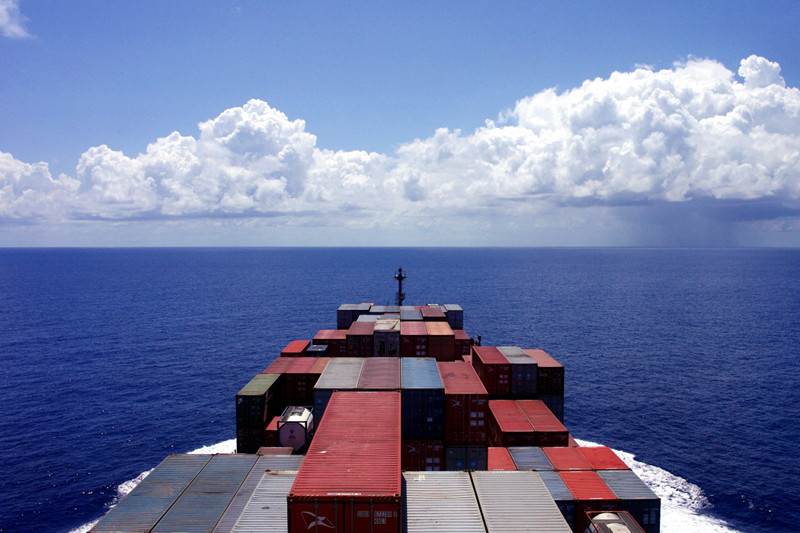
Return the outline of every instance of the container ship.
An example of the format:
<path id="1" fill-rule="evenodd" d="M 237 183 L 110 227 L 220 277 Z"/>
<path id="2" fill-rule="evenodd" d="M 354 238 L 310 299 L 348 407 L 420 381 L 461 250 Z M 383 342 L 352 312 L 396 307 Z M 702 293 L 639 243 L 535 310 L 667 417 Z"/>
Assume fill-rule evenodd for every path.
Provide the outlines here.
<path id="1" fill-rule="evenodd" d="M 274 360 L 235 395 L 237 453 L 204 455 L 176 454 L 170 455 L 91 529 L 95 532 L 206 532 L 423 533 L 438 532 L 659 533 L 661 500 L 609 447 L 580 447 L 564 426 L 564 367 L 543 350 L 508 346 L 484 346 L 464 330 L 464 310 L 457 304 L 404 305 L 403 270 L 397 270 L 396 305 L 342 304 L 336 311 L 336 329 L 321 329 L 309 339 L 291 341 Z"/>

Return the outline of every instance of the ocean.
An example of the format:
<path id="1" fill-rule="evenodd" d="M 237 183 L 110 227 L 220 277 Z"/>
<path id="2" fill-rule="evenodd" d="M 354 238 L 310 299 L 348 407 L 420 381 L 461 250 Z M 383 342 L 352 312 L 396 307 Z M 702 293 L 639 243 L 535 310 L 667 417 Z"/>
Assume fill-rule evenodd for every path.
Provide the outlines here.
<path id="1" fill-rule="evenodd" d="M 5 377 L 0 382 L 0 532 L 84 532 L 169 453 L 234 449 L 236 392 L 274 359 L 291 339 L 310 339 L 319 329 L 336 327 L 336 308 L 343 303 L 394 303 L 396 268 L 406 271 L 406 304 L 457 303 L 464 309 L 465 330 L 486 344 L 545 349 L 566 367 L 565 424 L 577 440 L 614 447 L 662 497 L 662 532 L 737 532 L 800 531 L 800 455 L 795 448 L 800 440 L 800 250 L 768 249 L 376 248 L 185 248 L 176 249 L 0 249 L 0 359 Z"/>

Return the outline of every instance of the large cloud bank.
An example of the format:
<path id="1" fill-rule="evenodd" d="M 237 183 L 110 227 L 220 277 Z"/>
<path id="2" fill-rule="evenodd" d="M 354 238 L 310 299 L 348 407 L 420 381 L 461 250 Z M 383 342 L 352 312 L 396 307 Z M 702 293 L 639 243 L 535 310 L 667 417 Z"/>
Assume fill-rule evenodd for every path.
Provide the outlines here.
<path id="1" fill-rule="evenodd" d="M 775 217 L 797 212 L 800 198 L 800 90 L 785 86 L 778 64 L 754 55 L 743 60 L 736 74 L 714 60 L 692 59 L 661 72 L 644 68 L 584 82 L 582 86 L 561 92 L 551 88 L 522 100 L 495 120 L 471 133 L 439 129 L 428 139 L 418 139 L 401 146 L 395 154 L 333 151 L 320 148 L 302 120 L 292 120 L 263 101 L 253 100 L 200 124 L 197 137 L 173 133 L 150 144 L 145 152 L 132 157 L 103 145 L 87 149 L 78 162 L 75 176 L 51 176 L 46 163 L 28 164 L 0 152 L 0 221 L 11 222 L 63 219 L 137 220 L 142 219 L 248 217 L 326 225 L 395 221 L 432 212 L 453 216 L 490 212 L 532 216 L 543 208 L 679 204 L 690 205 L 766 203 L 776 208 Z"/>

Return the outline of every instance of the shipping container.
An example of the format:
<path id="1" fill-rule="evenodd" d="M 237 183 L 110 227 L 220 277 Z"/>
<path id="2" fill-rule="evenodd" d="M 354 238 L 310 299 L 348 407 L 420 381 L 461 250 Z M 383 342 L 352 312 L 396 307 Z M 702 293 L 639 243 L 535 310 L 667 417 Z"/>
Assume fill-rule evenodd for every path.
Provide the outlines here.
<path id="1" fill-rule="evenodd" d="M 421 439 L 438 440 L 443 440 L 445 419 L 445 395 L 444 386 L 435 360 L 428 358 L 416 358 L 410 357 L 401 359 L 402 434 L 404 439 L 413 440 Z"/>
<path id="2" fill-rule="evenodd" d="M 489 415 L 488 424 L 489 445 L 506 447 L 513 446 L 534 446 L 536 442 L 536 436 L 533 427 L 514 400 L 489 400 Z"/>
<path id="3" fill-rule="evenodd" d="M 620 459 L 618 455 L 610 448 L 602 446 L 596 447 L 580 447 L 576 449 L 584 456 L 591 465 L 593 470 L 626 470 L 630 467 Z"/>
<path id="4" fill-rule="evenodd" d="M 518 470 L 531 471 L 554 471 L 554 467 L 541 447 L 509 447 L 508 450 Z"/>
<path id="5" fill-rule="evenodd" d="M 401 357 L 428 357 L 428 337 L 427 330 L 424 323 L 420 321 L 418 322 L 401 322 L 400 339 L 401 344 L 400 353 Z"/>
<path id="6" fill-rule="evenodd" d="M 266 428 L 267 421 L 277 414 L 278 409 L 281 408 L 281 396 L 279 392 L 281 374 L 258 374 L 242 389 L 236 394 L 237 450 L 241 453 L 253 453 L 262 445 L 263 433 Z"/>
<path id="7" fill-rule="evenodd" d="M 516 346 L 499 346 L 498 349 L 509 362 L 510 366 L 510 392 L 512 396 L 531 398 L 537 393 L 538 369 L 537 363 L 531 358 L 520 348 Z"/>
<path id="8" fill-rule="evenodd" d="M 293 480 L 302 461 L 302 456 L 263 456 L 258 458 L 253 467 L 239 488 L 230 504 L 213 530 L 214 533 L 230 533 L 244 512 L 247 505 L 260 485 L 265 483 L 264 476 L 270 470 L 270 480 L 274 478 L 278 471 L 290 470 L 290 479 Z M 285 499 L 291 485 L 290 481 L 283 489 L 283 509 L 279 517 L 283 519 L 283 532 L 286 532 L 286 518 Z M 278 519 L 274 515 L 273 520 Z M 263 527 L 258 531 L 264 531 Z M 275 512 L 280 512 L 276 508 Z"/>
<path id="9" fill-rule="evenodd" d="M 349 355 L 347 339 L 348 330 L 340 329 L 322 329 L 313 337 L 313 345 L 328 345 L 328 356 L 333 357 L 345 357 Z"/>
<path id="10" fill-rule="evenodd" d="M 586 513 L 590 511 L 614 511 L 618 505 L 616 497 L 600 476 L 595 471 L 565 471 L 558 474 L 572 494 L 576 502 L 575 531 L 584 531 L 588 522 Z"/>
<path id="11" fill-rule="evenodd" d="M 313 345 L 313 344 L 308 347 L 306 354 L 308 356 L 321 358 L 328 357 L 329 349 L 328 345 Z"/>
<path id="12" fill-rule="evenodd" d="M 348 349 L 348 353 L 354 357 L 372 357 L 374 353 L 374 343 L 373 334 L 375 322 L 354 322 L 349 329 L 346 334 Z"/>
<path id="13" fill-rule="evenodd" d="M 281 352 L 281 357 L 300 357 L 305 356 L 307 349 L 311 343 L 310 341 L 306 340 L 292 340 Z"/>
<path id="14" fill-rule="evenodd" d="M 350 532 L 399 533 L 401 529 L 401 477 L 400 392 L 338 391 L 333 393 L 323 418 L 288 496 L 288 529 L 289 533 L 310 531 L 314 525 L 323 526 L 325 531 Z"/>
<path id="15" fill-rule="evenodd" d="M 436 321 L 434 322 L 426 321 L 424 323 L 428 337 L 428 356 L 434 358 L 439 361 L 455 361 L 455 335 L 449 325 L 445 321 L 440 322 Z"/>
<path id="16" fill-rule="evenodd" d="M 463 330 L 463 310 L 460 305 L 454 304 L 444 304 L 443 309 L 447 321 L 453 330 Z"/>
<path id="17" fill-rule="evenodd" d="M 534 533 L 572 533 L 570 528 L 551 496 L 540 476 L 535 472 L 511 471 L 471 472 L 476 495 L 483 514 L 487 532 L 494 533 L 518 532 L 522 531 Z"/>
<path id="18" fill-rule="evenodd" d="M 489 447 L 487 455 L 487 470 L 491 471 L 494 470 L 517 470 L 516 466 L 507 448 L 503 447 Z"/>
<path id="19" fill-rule="evenodd" d="M 525 349 L 524 352 L 536 362 L 538 366 L 538 383 L 537 381 L 538 394 L 543 395 L 555 395 L 564 397 L 564 367 L 557 361 L 543 350 L 537 349 Z"/>
<path id="20" fill-rule="evenodd" d="M 273 361 L 265 370 L 260 373 L 264 374 L 282 374 L 291 366 L 295 359 L 290 357 L 279 357 Z"/>
<path id="21" fill-rule="evenodd" d="M 569 433 L 562 423 L 555 416 L 541 400 L 516 400 L 522 411 L 531 423 L 536 433 L 536 446 L 568 446 L 569 442 Z"/>
<path id="22" fill-rule="evenodd" d="M 620 511 L 608 512 L 602 511 L 600 512 L 588 512 L 589 524 L 586 530 L 587 533 L 615 533 L 620 531 L 626 533 L 646 533 L 631 515 L 624 511 Z"/>
<path id="23" fill-rule="evenodd" d="M 469 356 L 471 351 L 472 340 L 466 332 L 462 329 L 453 329 L 454 337 L 454 348 L 455 360 L 463 360 L 463 356 Z"/>
<path id="24" fill-rule="evenodd" d="M 170 532 L 211 532 L 226 510 L 259 456 L 247 454 L 234 454 L 232 455 L 215 455 L 211 459 L 164 515 L 152 530 L 155 533 Z"/>
<path id="25" fill-rule="evenodd" d="M 284 533 L 288 530 L 287 513 L 287 496 L 296 478 L 297 473 L 293 471 L 271 470 L 263 473 L 259 482 L 231 531 L 235 533 Z"/>
<path id="26" fill-rule="evenodd" d="M 422 321 L 423 319 L 421 311 L 413 308 L 408 309 L 401 309 L 400 316 L 401 321 L 405 322 L 406 321 Z"/>
<path id="27" fill-rule="evenodd" d="M 393 318 L 380 318 L 375 323 L 373 333 L 374 357 L 400 357 L 400 320 Z"/>
<path id="28" fill-rule="evenodd" d="M 559 395 L 538 395 L 538 399 L 541 400 L 556 417 L 560 422 L 564 423 L 564 397 Z"/>
<path id="29" fill-rule="evenodd" d="M 107 533 L 125 531 L 150 531 L 211 459 L 212 455 L 188 454 L 181 455 L 173 454 L 168 456 L 140 483 L 91 529 L 92 532 Z"/>
<path id="30" fill-rule="evenodd" d="M 291 447 L 296 453 L 302 451 L 310 442 L 314 433 L 315 427 L 315 419 L 310 409 L 300 406 L 288 406 L 277 422 L 278 446 Z"/>
<path id="31" fill-rule="evenodd" d="M 439 321 L 446 322 L 446 317 L 442 309 L 439 307 L 424 306 L 420 310 L 424 321 Z"/>
<path id="32" fill-rule="evenodd" d="M 314 413 L 318 424 L 322 421 L 328 401 L 329 401 L 333 392 L 339 390 L 356 390 L 363 366 L 364 358 L 354 358 L 346 357 L 344 358 L 331 358 L 314 387 Z"/>
<path id="33" fill-rule="evenodd" d="M 330 360 L 330 357 L 317 357 L 315 363 L 312 367 L 309 373 L 317 376 L 318 378 L 324 370 Z M 313 383 L 312 385 L 312 391 L 313 389 Z"/>
<path id="34" fill-rule="evenodd" d="M 488 437 L 488 393 L 470 364 L 463 362 L 439 362 L 437 364 L 444 388 L 445 432 L 445 445 L 470 444 L 486 444 Z"/>
<path id="35" fill-rule="evenodd" d="M 425 439 L 411 440 L 402 440 L 402 471 L 441 471 L 445 469 L 445 459 L 444 444 L 442 440 L 429 440 Z"/>
<path id="36" fill-rule="evenodd" d="M 314 391 L 313 388 L 316 382 L 319 377 L 319 373 L 312 373 L 312 369 L 317 362 L 317 358 L 313 357 L 295 358 L 291 365 L 284 371 L 283 380 L 283 399 L 285 406 L 294 405 L 313 406 Z"/>
<path id="37" fill-rule="evenodd" d="M 367 303 L 362 303 L 360 304 L 342 304 L 337 311 L 337 329 L 348 329 L 352 324 L 355 321 L 361 316 L 370 312 L 371 305 Z"/>
<path id="38" fill-rule="evenodd" d="M 445 448 L 445 468 L 449 471 L 474 470 L 486 470 L 488 467 L 488 447 L 485 445 L 447 445 Z"/>
<path id="39" fill-rule="evenodd" d="M 258 449 L 256 453 L 258 455 L 284 456 L 288 455 L 292 455 L 294 449 L 290 448 L 271 446 L 265 446 Z M 303 457 L 301 456 L 295 456 L 298 457 Z"/>
<path id="40" fill-rule="evenodd" d="M 357 387 L 358 390 L 399 390 L 401 387 L 401 364 L 399 358 L 369 358 L 364 360 L 363 366 Z"/>
<path id="41" fill-rule="evenodd" d="M 603 480 L 616 497 L 618 501 L 618 509 L 629 512 L 646 533 L 658 533 L 660 528 L 661 505 L 658 496 L 631 470 L 602 470 L 597 472 L 598 476 Z"/>
<path id="42" fill-rule="evenodd" d="M 281 416 L 274 416 L 265 429 L 261 447 L 279 447 L 278 438 L 278 422 Z"/>
<path id="43" fill-rule="evenodd" d="M 472 346 L 472 364 L 490 396 L 494 398 L 507 398 L 510 394 L 510 364 L 497 347 L 483 346 Z"/>
<path id="44" fill-rule="evenodd" d="M 465 472 L 407 472 L 403 474 L 405 498 L 404 513 L 407 533 L 485 533 L 484 523 L 477 501 L 469 474 Z"/>
<path id="45" fill-rule="evenodd" d="M 569 526 L 574 530 L 575 522 L 575 515 L 576 503 L 572 495 L 557 472 L 540 470 L 538 472 L 544 483 Z"/>
<path id="46" fill-rule="evenodd" d="M 554 467 L 558 471 L 571 471 L 592 470 L 592 467 L 588 460 L 580 453 L 579 448 L 571 447 L 542 447 L 543 450 Z"/>

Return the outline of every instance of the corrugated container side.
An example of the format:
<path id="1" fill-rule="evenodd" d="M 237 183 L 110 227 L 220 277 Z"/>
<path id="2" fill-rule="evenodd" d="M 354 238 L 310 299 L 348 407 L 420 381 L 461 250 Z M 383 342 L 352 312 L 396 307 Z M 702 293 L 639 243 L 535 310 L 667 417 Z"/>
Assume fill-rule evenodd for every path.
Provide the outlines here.
<path id="1" fill-rule="evenodd" d="M 489 447 L 487 457 L 487 470 L 491 471 L 494 470 L 517 470 L 516 466 L 507 448 L 503 447 Z"/>
<path id="2" fill-rule="evenodd" d="M 593 470 L 628 470 L 629 466 L 622 461 L 612 449 L 602 446 L 597 447 L 577 447 L 578 451 L 584 456 L 591 465 Z"/>
<path id="3" fill-rule="evenodd" d="M 462 329 L 453 329 L 454 337 L 454 343 L 455 359 L 460 360 L 465 356 L 469 356 L 471 351 L 472 340 L 466 332 Z"/>
<path id="4" fill-rule="evenodd" d="M 500 351 L 510 363 L 510 393 L 515 397 L 532 397 L 537 393 L 538 371 L 538 364 L 532 359 L 520 348 L 516 346 L 502 346 L 498 347 Z"/>
<path id="5" fill-rule="evenodd" d="M 271 470 L 263 473 L 261 478 L 252 495 L 232 529 L 234 533 L 284 533 L 288 530 L 287 515 L 287 495 L 296 478 L 297 472 L 287 471 Z"/>
<path id="6" fill-rule="evenodd" d="M 365 358 L 346 358 L 331 358 L 314 386 L 314 416 L 317 423 L 321 421 L 328 403 L 333 392 L 337 390 L 353 390 L 357 388 L 358 383 Z"/>
<path id="7" fill-rule="evenodd" d="M 482 511 L 488 533 L 499 532 L 523 531 L 534 533 L 571 533 L 571 530 L 539 475 L 535 472 L 507 471 L 495 471 L 491 472 L 471 472 L 478 501 Z"/>
<path id="8" fill-rule="evenodd" d="M 569 442 L 569 433 L 562 423 L 553 414 L 541 400 L 517 400 L 517 404 L 528 419 L 536 432 L 536 444 L 539 446 L 568 446 Z"/>
<path id="9" fill-rule="evenodd" d="M 445 304 L 443 308 L 446 318 L 452 329 L 463 329 L 463 309 L 459 305 L 455 304 Z"/>
<path id="10" fill-rule="evenodd" d="M 103 533 L 126 531 L 150 531 L 211 459 L 211 455 L 173 455 L 166 457 L 154 470 L 91 529 L 92 532 Z"/>
<path id="11" fill-rule="evenodd" d="M 556 395 L 539 395 L 537 399 L 541 400 L 556 417 L 559 421 L 563 423 L 564 419 L 564 397 Z"/>
<path id="12" fill-rule="evenodd" d="M 330 330 L 329 328 L 324 330 L 320 330 L 313 338 L 313 344 L 318 345 L 328 345 L 328 355 L 331 357 L 346 357 L 349 353 L 348 351 L 347 336 L 349 330 L 339 329 Z"/>
<path id="13" fill-rule="evenodd" d="M 254 465 L 258 456 L 241 454 L 215 455 L 207 464 L 159 521 L 152 531 L 156 533 L 181 531 L 186 533 L 195 532 L 210 532 L 221 518 Z"/>
<path id="14" fill-rule="evenodd" d="M 374 351 L 373 334 L 375 322 L 354 322 L 347 332 L 346 337 L 348 348 L 348 352 L 351 356 L 358 357 L 372 357 Z"/>
<path id="15" fill-rule="evenodd" d="M 428 358 L 401 358 L 402 435 L 404 439 L 413 440 L 421 439 L 438 440 L 443 439 L 445 417 L 444 408 L 444 387 L 435 360 Z"/>
<path id="16" fill-rule="evenodd" d="M 290 367 L 294 360 L 294 358 L 288 357 L 279 357 L 273 361 L 265 370 L 260 373 L 265 374 L 280 374 L 284 373 L 286 369 Z"/>
<path id="17" fill-rule="evenodd" d="M 571 471 L 592 470 L 592 466 L 580 452 L 578 448 L 572 447 L 542 447 L 543 450 L 557 471 Z"/>
<path id="18" fill-rule="evenodd" d="M 399 390 L 401 385 L 400 359 L 396 358 L 370 358 L 365 359 L 357 387 L 360 390 Z"/>
<path id="19" fill-rule="evenodd" d="M 444 444 L 442 440 L 429 440 L 425 439 L 411 440 L 404 439 L 402 443 L 402 469 L 405 471 L 441 471 L 445 469 L 445 459 Z"/>
<path id="20" fill-rule="evenodd" d="M 469 363 L 461 362 L 439 362 L 437 364 L 444 388 L 445 430 L 445 441 L 447 445 L 468 444 L 486 444 L 488 437 L 488 393 L 472 367 Z"/>
<path id="21" fill-rule="evenodd" d="M 400 392 L 387 392 L 338 391 L 333 393 L 324 417 L 319 426 L 287 499 L 290 532 L 306 532 L 313 523 L 331 525 L 330 531 L 371 531 L 375 533 L 399 533 L 401 529 L 401 481 Z"/>
<path id="22" fill-rule="evenodd" d="M 420 322 L 401 322 L 401 329 L 400 338 L 401 346 L 400 353 L 401 357 L 428 357 L 428 336 L 424 323 Z"/>
<path id="23" fill-rule="evenodd" d="M 277 414 L 278 409 L 282 404 L 282 397 L 280 393 L 280 389 L 282 374 L 258 374 L 242 389 L 236 394 L 236 409 L 237 451 L 247 453 L 254 453 L 262 444 L 267 421 Z"/>
<path id="24" fill-rule="evenodd" d="M 269 424 L 267 426 L 264 432 L 264 438 L 262 442 L 262 447 L 279 447 L 278 436 L 278 422 L 280 418 L 280 415 L 273 417 Z"/>
<path id="25" fill-rule="evenodd" d="M 631 470 L 605 470 L 596 472 L 615 495 L 619 502 L 619 509 L 630 513 L 632 517 L 636 520 L 646 533 L 658 533 L 660 529 L 661 506 L 659 497 Z"/>
<path id="26" fill-rule="evenodd" d="M 508 447 L 509 452 L 516 465 L 518 470 L 529 471 L 554 471 L 554 467 L 544 452 L 540 447 Z"/>
<path id="27" fill-rule="evenodd" d="M 488 447 L 485 445 L 447 445 L 445 448 L 445 466 L 447 471 L 476 470 L 486 470 L 488 467 Z"/>
<path id="28" fill-rule="evenodd" d="M 305 355 L 307 349 L 311 343 L 307 340 L 293 340 L 282 350 L 280 355 L 283 357 L 301 357 Z"/>
<path id="29" fill-rule="evenodd" d="M 576 503 L 572 495 L 557 472 L 551 471 L 540 471 L 538 472 L 544 483 L 569 526 L 574 530 Z"/>
<path id="30" fill-rule="evenodd" d="M 421 311 L 414 309 L 401 309 L 400 315 L 401 321 L 422 321 L 423 319 Z"/>
<path id="31" fill-rule="evenodd" d="M 576 500 L 575 531 L 584 531 L 588 522 L 587 511 L 614 511 L 618 505 L 616 497 L 595 471 L 567 471 L 569 472 L 557 472 Z"/>
<path id="32" fill-rule="evenodd" d="M 312 369 L 317 362 L 317 358 L 313 357 L 304 357 L 295 359 L 291 366 L 284 371 L 283 382 L 284 382 L 283 393 L 284 401 L 286 405 L 299 405 L 312 406 L 314 401 L 314 392 L 313 388 L 320 374 L 312 374 Z"/>
<path id="33" fill-rule="evenodd" d="M 564 367 L 548 354 L 544 351 L 539 349 L 525 349 L 524 352 L 536 362 L 538 366 L 538 381 L 537 386 L 539 395 L 553 395 L 564 396 Z"/>
<path id="34" fill-rule="evenodd" d="M 428 355 L 440 361 L 455 361 L 455 335 L 447 322 L 427 321 L 422 324 L 424 324 L 428 335 Z"/>
<path id="35" fill-rule="evenodd" d="M 513 400 L 489 400 L 489 445 L 506 447 L 511 446 L 535 446 L 536 438 L 533 427 Z"/>
<path id="36" fill-rule="evenodd" d="M 404 477 L 404 513 L 407 533 L 429 533 L 433 531 L 444 533 L 486 533 L 483 520 L 469 475 L 464 472 L 405 472 Z"/>
<path id="37" fill-rule="evenodd" d="M 373 337 L 374 349 L 373 353 L 374 357 L 400 357 L 400 319 L 393 319 L 381 318 L 376 321 L 373 333 Z"/>
<path id="38" fill-rule="evenodd" d="M 442 309 L 438 307 L 433 307 L 425 306 L 420 309 L 422 316 L 424 321 L 446 321 L 446 317 Z"/>
<path id="39" fill-rule="evenodd" d="M 316 360 L 314 365 L 308 373 L 313 374 L 318 377 L 324 370 L 330 360 L 330 357 L 316 357 L 315 360 Z"/>
<path id="40" fill-rule="evenodd" d="M 472 346 L 472 359 L 473 365 L 477 373 L 491 397 L 507 397 L 510 393 L 510 364 L 497 347 L 483 346 Z"/>

